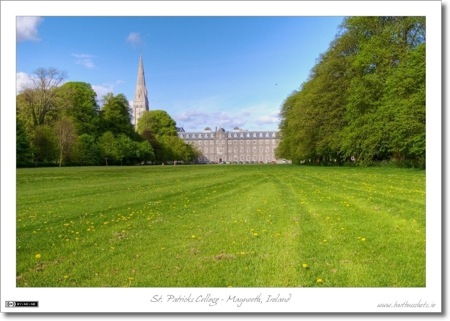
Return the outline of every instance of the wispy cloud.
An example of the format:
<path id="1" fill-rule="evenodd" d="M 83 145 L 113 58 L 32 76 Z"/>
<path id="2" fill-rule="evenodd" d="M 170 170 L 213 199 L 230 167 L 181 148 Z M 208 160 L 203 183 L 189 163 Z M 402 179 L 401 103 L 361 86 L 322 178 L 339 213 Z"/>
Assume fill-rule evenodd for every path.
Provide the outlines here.
<path id="1" fill-rule="evenodd" d="M 143 41 L 139 32 L 131 32 L 128 36 L 126 40 L 129 43 L 135 48 L 141 46 L 143 43 Z"/>
<path id="2" fill-rule="evenodd" d="M 222 127 L 226 130 L 231 130 L 237 127 L 248 130 L 277 130 L 279 122 L 279 107 L 272 102 L 267 101 L 263 101 L 253 104 L 237 104 L 223 95 L 214 95 L 190 101 L 181 101 L 170 107 L 177 125 L 188 131 L 201 131 L 206 127 L 214 128 L 217 127 Z"/>
<path id="3" fill-rule="evenodd" d="M 95 67 L 95 65 L 93 61 L 94 55 L 86 54 L 80 54 L 72 53 L 72 57 L 76 58 L 75 59 L 75 63 L 78 64 L 80 64 L 86 67 L 87 68 L 91 69 Z"/>
<path id="4" fill-rule="evenodd" d="M 189 110 L 181 113 L 176 116 L 175 119 L 180 127 L 181 126 L 186 127 L 187 130 L 203 130 L 203 127 L 222 127 L 226 129 L 231 129 L 235 127 L 241 127 L 246 125 L 251 113 L 245 112 L 234 114 L 227 112 L 200 112 L 193 110 Z"/>
<path id="5" fill-rule="evenodd" d="M 28 41 L 38 41 L 40 40 L 38 32 L 38 27 L 43 20 L 43 18 L 39 17 L 32 17 L 26 16 L 28 17 L 16 17 L 16 38 L 17 42 Z"/>

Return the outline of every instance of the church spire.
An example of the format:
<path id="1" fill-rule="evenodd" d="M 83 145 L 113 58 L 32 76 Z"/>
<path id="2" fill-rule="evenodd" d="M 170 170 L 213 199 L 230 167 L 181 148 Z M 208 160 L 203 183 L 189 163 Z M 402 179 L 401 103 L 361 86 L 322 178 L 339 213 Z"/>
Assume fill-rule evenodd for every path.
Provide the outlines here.
<path id="1" fill-rule="evenodd" d="M 133 113 L 136 130 L 137 128 L 137 124 L 138 120 L 144 112 L 149 110 L 149 105 L 147 91 L 146 87 L 144 69 L 143 64 L 142 53 L 140 57 L 137 76 L 137 80 L 134 99 L 133 104 L 133 108 L 134 112 Z"/>

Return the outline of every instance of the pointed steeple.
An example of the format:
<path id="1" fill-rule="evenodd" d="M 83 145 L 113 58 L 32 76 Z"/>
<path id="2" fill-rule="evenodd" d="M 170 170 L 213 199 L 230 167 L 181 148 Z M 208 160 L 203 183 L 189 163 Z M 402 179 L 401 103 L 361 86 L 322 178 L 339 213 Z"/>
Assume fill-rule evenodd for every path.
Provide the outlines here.
<path id="1" fill-rule="evenodd" d="M 140 56 L 137 76 L 137 80 L 134 99 L 133 104 L 133 108 L 134 112 L 133 113 L 135 123 L 135 127 L 137 130 L 137 124 L 138 120 L 144 112 L 149 110 L 149 106 L 147 90 L 145 81 L 144 66 L 143 67 L 142 53 Z"/>

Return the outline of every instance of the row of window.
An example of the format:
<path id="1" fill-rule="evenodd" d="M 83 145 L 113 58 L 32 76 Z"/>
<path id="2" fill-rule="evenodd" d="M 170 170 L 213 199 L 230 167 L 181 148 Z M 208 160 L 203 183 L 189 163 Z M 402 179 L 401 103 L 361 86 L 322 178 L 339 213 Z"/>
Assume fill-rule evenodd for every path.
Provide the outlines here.
<path id="1" fill-rule="evenodd" d="M 230 157 L 222 159 L 220 159 L 221 161 L 230 162 L 235 161 L 235 162 L 239 161 L 244 162 L 244 161 L 249 162 L 254 161 L 252 162 L 257 162 L 257 161 L 261 162 L 265 161 L 266 162 L 272 162 L 276 160 L 272 157 L 268 155 L 264 156 L 259 154 L 259 158 L 256 154 L 251 157 L 250 155 L 243 156 L 245 155 L 235 156 L 237 155 Z M 201 156 L 197 159 L 201 162 L 210 161 L 215 161 L 205 156 Z"/>
<path id="2" fill-rule="evenodd" d="M 227 136 L 229 138 L 275 138 L 276 136 L 276 132 L 242 132 L 240 133 L 228 133 Z M 214 138 L 214 133 L 179 133 L 179 136 L 184 139 L 196 138 L 200 138 L 200 139 L 204 138 L 208 139 L 210 138 Z"/>
<path id="3" fill-rule="evenodd" d="M 273 145 L 277 143 L 276 140 L 259 140 L 259 144 L 261 145 L 265 143 L 267 145 L 273 144 L 271 145 Z M 196 141 L 192 143 L 194 143 L 198 145 L 214 145 L 214 141 L 204 141 L 206 142 L 200 141 Z M 252 142 L 253 144 L 257 144 L 257 142 L 256 140 L 250 141 L 251 140 L 246 140 L 246 144 L 248 145 Z M 228 145 L 232 145 L 232 144 L 236 145 L 238 144 L 237 141 L 228 141 Z M 220 140 L 220 145 L 225 145 L 225 141 L 223 139 L 221 142 Z M 240 141 L 240 145 L 244 145 L 244 141 Z"/>
<path id="4" fill-rule="evenodd" d="M 214 152 L 214 148 L 212 148 L 204 147 L 199 150 L 206 154 L 210 152 Z M 269 153 L 271 149 L 268 146 L 264 148 L 262 147 L 259 148 L 259 153 L 263 153 L 264 152 Z M 256 147 L 251 148 L 247 146 L 246 152 L 249 153 L 251 152 L 255 153 L 258 151 Z M 228 153 L 237 153 L 238 149 L 235 147 L 233 148 L 228 148 Z M 223 153 L 225 152 L 225 148 L 221 147 L 217 147 L 216 151 L 218 152 L 216 153 Z M 244 153 L 245 152 L 244 147 L 240 147 L 239 151 L 240 153 Z M 275 147 L 272 147 L 272 153 L 275 149 Z"/>

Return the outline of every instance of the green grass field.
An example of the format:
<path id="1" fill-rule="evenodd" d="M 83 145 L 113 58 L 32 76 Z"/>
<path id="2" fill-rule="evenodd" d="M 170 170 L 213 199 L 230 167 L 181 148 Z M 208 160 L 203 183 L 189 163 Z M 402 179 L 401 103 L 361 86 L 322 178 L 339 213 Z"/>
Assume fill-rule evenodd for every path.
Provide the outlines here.
<path id="1" fill-rule="evenodd" d="M 97 167 L 17 169 L 17 287 L 362 287 L 425 287 L 425 171 L 390 168 L 309 167 L 285 165 L 206 165 L 198 166 Z"/>

